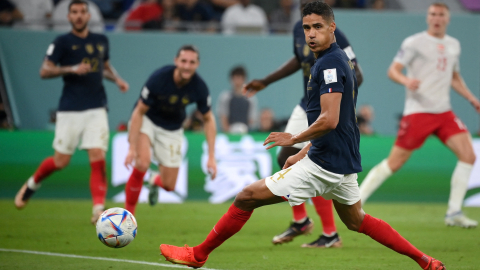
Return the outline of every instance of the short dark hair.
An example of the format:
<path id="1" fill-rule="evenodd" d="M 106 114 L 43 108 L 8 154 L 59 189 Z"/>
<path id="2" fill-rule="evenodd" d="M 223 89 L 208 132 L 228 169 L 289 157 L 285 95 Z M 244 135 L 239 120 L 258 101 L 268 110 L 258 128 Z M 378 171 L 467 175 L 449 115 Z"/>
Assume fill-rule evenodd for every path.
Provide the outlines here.
<path id="1" fill-rule="evenodd" d="M 302 17 L 309 16 L 307 15 L 315 14 L 321 16 L 324 20 L 329 21 L 335 21 L 335 19 L 333 11 L 329 5 L 321 1 L 314 1 L 316 2 L 311 2 L 307 4 L 304 8 L 302 12 Z"/>
<path id="2" fill-rule="evenodd" d="M 240 66 L 236 66 L 231 69 L 230 73 L 230 77 L 236 76 L 236 75 L 240 76 L 247 77 L 247 73 L 245 68 L 244 67 L 239 65 Z"/>
<path id="3" fill-rule="evenodd" d="M 181 51 L 191 51 L 196 53 L 198 57 L 197 57 L 199 61 L 200 58 L 199 51 L 197 47 L 193 45 L 183 45 L 182 48 L 181 46 L 177 52 L 176 57 L 177 59 L 180 55 Z"/>
<path id="4" fill-rule="evenodd" d="M 88 12 L 88 2 L 84 0 L 72 0 L 69 5 L 68 10 L 69 12 L 72 5 L 74 5 L 78 4 L 82 4 L 86 5 L 87 9 Z"/>
<path id="5" fill-rule="evenodd" d="M 449 10 L 449 8 L 447 4 L 442 2 L 435 2 L 430 5 L 431 6 L 442 7 L 448 10 Z"/>

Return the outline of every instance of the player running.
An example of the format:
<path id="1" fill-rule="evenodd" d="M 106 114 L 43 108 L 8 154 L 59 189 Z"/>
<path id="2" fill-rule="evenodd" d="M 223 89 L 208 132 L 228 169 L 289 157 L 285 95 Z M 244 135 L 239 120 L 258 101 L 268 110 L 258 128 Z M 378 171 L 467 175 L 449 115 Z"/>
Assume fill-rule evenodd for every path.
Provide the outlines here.
<path id="1" fill-rule="evenodd" d="M 228 211 L 214 227 L 203 243 L 194 247 L 178 247 L 164 244 L 160 245 L 160 251 L 168 261 L 197 268 L 203 266 L 211 252 L 229 238 L 239 231 L 252 215 L 254 209 L 262 206 L 282 202 L 285 198 L 292 206 L 301 204 L 312 197 L 319 196 L 334 200 L 334 204 L 338 214 L 348 229 L 365 234 L 384 245 L 415 260 L 422 269 L 445 269 L 442 263 L 418 250 L 389 225 L 385 222 L 364 213 L 362 209 L 356 173 L 362 170 L 359 149 L 359 131 L 356 123 L 355 108 L 358 90 L 353 64 L 335 42 L 334 32 L 336 27 L 333 11 L 326 3 L 314 2 L 306 5 L 303 11 L 303 26 L 307 43 L 316 56 L 317 60 L 311 70 L 311 76 L 307 88 L 307 115 L 309 127 L 298 134 L 272 132 L 267 138 L 264 144 L 272 143 L 267 149 L 277 146 L 290 146 L 300 142 L 311 141 L 298 153 L 288 158 L 283 169 L 272 176 L 258 181 L 248 186 L 238 194 Z"/>
<path id="2" fill-rule="evenodd" d="M 31 197 L 39 188 L 43 180 L 55 171 L 65 168 L 69 163 L 71 158 L 80 142 L 79 148 L 87 150 L 91 167 L 90 188 L 93 200 L 93 214 L 90 222 L 95 223 L 98 218 L 103 211 L 107 189 L 107 184 L 105 172 L 105 153 L 108 147 L 109 133 L 107 114 L 107 99 L 102 81 L 103 77 L 115 83 L 123 93 L 130 87 L 116 72 L 109 61 L 109 44 L 106 35 L 90 33 L 87 25 L 90 18 L 87 1 L 79 0 L 73 0 L 69 6 L 68 19 L 73 28 L 70 33 L 58 36 L 48 48 L 45 59 L 40 70 L 40 76 L 45 79 L 63 76 L 64 85 L 58 109 L 53 147 L 55 151 L 53 157 L 46 158 L 40 165 L 37 170 L 20 189 L 15 198 L 15 206 L 19 209 L 24 208 Z"/>
<path id="3" fill-rule="evenodd" d="M 216 164 L 214 151 L 216 132 L 216 125 L 214 116 L 211 110 L 211 100 L 207 86 L 204 81 L 196 72 L 199 65 L 199 53 L 196 47 L 187 44 L 179 49 L 172 65 L 165 66 L 155 71 L 147 81 L 143 88 L 139 99 L 134 109 L 130 120 L 129 135 L 130 148 L 124 163 L 128 168 L 135 160 L 132 173 L 125 187 L 126 197 L 125 208 L 132 213 L 134 212 L 143 183 L 143 178 L 151 163 L 151 147 L 155 157 L 159 163 L 160 174 L 153 178 L 151 184 L 155 187 L 150 189 L 155 191 L 160 187 L 167 191 L 174 191 L 179 169 L 182 160 L 181 149 L 183 137 L 183 131 L 182 124 L 186 116 L 185 107 L 191 103 L 197 103 L 197 108 L 203 115 L 204 127 L 208 148 L 209 157 L 207 164 L 207 168 L 214 180 L 216 173 Z M 158 199 L 158 193 L 149 196 L 150 201 Z"/>
<path id="4" fill-rule="evenodd" d="M 308 46 L 305 41 L 305 36 L 301 19 L 295 25 L 293 33 L 294 41 L 294 56 L 278 69 L 261 80 L 253 80 L 244 87 L 244 93 L 251 96 L 262 90 L 270 84 L 294 73 L 302 68 L 304 81 L 303 92 L 304 94 L 300 102 L 294 109 L 286 127 L 285 132 L 295 134 L 300 132 L 308 127 L 306 110 L 307 106 L 307 86 L 310 74 L 310 70 L 314 63 L 315 57 Z M 319 197 L 313 197 L 312 201 L 319 216 L 322 222 L 323 232 L 317 239 L 310 243 L 303 244 L 302 247 L 320 248 L 331 247 L 342 247 L 342 242 L 336 229 L 333 212 L 332 201 Z M 292 207 L 293 213 L 293 221 L 289 227 L 282 233 L 274 236 L 272 243 L 276 244 L 280 244 L 292 241 L 294 237 L 304 234 L 309 234 L 313 229 L 313 222 L 307 215 L 305 204 L 302 204 Z M 335 38 L 338 45 L 347 55 L 354 65 L 359 87 L 363 81 L 363 76 L 352 47 L 344 34 L 337 28 L 335 31 Z M 283 167 L 288 157 L 298 153 L 308 142 L 304 142 L 289 146 L 285 146 L 281 148 L 277 160 L 280 167 Z M 301 12 L 306 4 L 314 1 L 310 0 L 301 0 L 300 4 Z"/>
<path id="5" fill-rule="evenodd" d="M 427 20 L 428 30 L 409 37 L 404 40 L 398 53 L 388 71 L 389 79 L 406 86 L 406 98 L 404 111 L 396 141 L 389 156 L 370 171 L 360 186 L 361 200 L 364 204 L 369 197 L 384 181 L 405 164 L 415 150 L 422 146 L 427 137 L 434 133 L 459 159 L 451 179 L 451 188 L 449 201 L 444 224 L 451 226 L 458 226 L 468 228 L 477 226 L 478 222 L 468 218 L 462 213 L 461 208 L 466 192 L 471 171 L 476 158 L 473 149 L 470 135 L 466 127 L 452 111 L 449 94 L 450 86 L 473 105 L 476 111 L 480 113 L 480 102 L 469 90 L 460 74 L 459 62 L 460 50 L 460 44 L 458 40 L 446 34 L 446 30 L 450 20 L 449 7 L 443 3 L 434 3 L 428 8 Z M 405 66 L 407 75 L 401 74 Z"/>

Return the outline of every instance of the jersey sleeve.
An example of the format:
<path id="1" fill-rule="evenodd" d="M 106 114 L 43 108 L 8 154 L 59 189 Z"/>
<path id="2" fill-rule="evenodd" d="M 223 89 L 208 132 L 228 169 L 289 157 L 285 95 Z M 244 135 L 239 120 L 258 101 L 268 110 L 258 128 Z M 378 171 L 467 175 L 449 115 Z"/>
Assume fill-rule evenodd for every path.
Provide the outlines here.
<path id="1" fill-rule="evenodd" d="M 105 41 L 105 46 L 103 60 L 105 62 L 109 60 L 109 49 L 110 49 L 109 45 L 109 41 L 107 37 L 105 36 L 104 35 L 105 40 L 104 43 Z"/>
<path id="2" fill-rule="evenodd" d="M 204 82 L 202 81 L 199 85 L 199 99 L 197 99 L 197 103 L 196 101 L 198 111 L 199 111 L 203 114 L 204 114 L 210 111 L 211 107 L 211 99 L 208 88 Z"/>
<path id="3" fill-rule="evenodd" d="M 142 102 L 148 106 L 152 106 L 153 105 L 155 101 L 155 97 L 154 93 L 161 87 L 158 76 L 157 77 L 155 73 L 150 76 L 150 77 L 145 84 L 141 91 L 140 100 L 141 98 Z"/>
<path id="4" fill-rule="evenodd" d="M 346 36 L 343 32 L 338 29 L 336 30 L 335 31 L 335 35 L 336 41 L 339 46 L 346 54 L 349 59 L 350 60 L 355 63 L 357 62 L 356 56 L 351 45 L 348 40 Z"/>
<path id="5" fill-rule="evenodd" d="M 404 66 L 408 65 L 413 60 L 417 53 L 414 46 L 412 38 L 406 38 L 408 39 L 404 40 L 402 44 L 400 49 L 394 59 L 394 62 L 398 62 Z"/>
<path id="6" fill-rule="evenodd" d="M 328 93 L 338 92 L 343 93 L 344 91 L 344 84 L 346 79 L 346 75 L 344 69 L 339 65 L 335 65 L 334 61 L 330 61 L 330 63 L 323 64 L 318 70 L 316 76 L 317 82 L 319 82 L 320 94 L 321 95 Z"/>
<path id="7" fill-rule="evenodd" d="M 454 66 L 453 65 L 453 70 L 458 73 L 460 72 L 460 63 L 461 47 L 459 41 L 458 44 L 458 52 L 459 50 L 457 57 L 456 55 Z"/>
<path id="8" fill-rule="evenodd" d="M 62 58 L 65 52 L 64 45 L 60 38 L 58 38 L 54 40 L 54 42 L 49 45 L 46 54 L 45 58 L 51 61 L 55 64 L 58 64 Z"/>

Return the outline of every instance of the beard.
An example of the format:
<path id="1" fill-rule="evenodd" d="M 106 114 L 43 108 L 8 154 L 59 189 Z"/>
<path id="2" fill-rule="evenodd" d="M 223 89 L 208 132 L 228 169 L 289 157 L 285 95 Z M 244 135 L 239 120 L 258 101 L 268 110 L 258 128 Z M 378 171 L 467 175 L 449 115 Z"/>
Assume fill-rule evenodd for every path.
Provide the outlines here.
<path id="1" fill-rule="evenodd" d="M 77 25 L 71 22 L 72 28 L 74 30 L 77 32 L 81 32 L 84 31 L 87 27 L 88 22 L 86 22 L 82 25 L 78 27 L 75 26 Z"/>

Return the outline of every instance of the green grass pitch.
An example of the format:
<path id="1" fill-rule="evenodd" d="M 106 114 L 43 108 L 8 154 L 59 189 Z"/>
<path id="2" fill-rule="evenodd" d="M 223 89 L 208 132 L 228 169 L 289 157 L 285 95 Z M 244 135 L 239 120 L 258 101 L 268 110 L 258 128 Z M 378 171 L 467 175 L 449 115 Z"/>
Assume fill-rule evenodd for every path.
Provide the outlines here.
<path id="1" fill-rule="evenodd" d="M 43 200 L 33 198 L 25 210 L 17 211 L 13 205 L 13 200 L 0 200 L 0 208 L 2 212 L 0 219 L 0 269 L 175 269 L 159 255 L 158 245 L 162 243 L 194 246 L 202 241 L 220 217 L 228 209 L 229 204 L 213 205 L 203 202 L 192 201 L 182 204 L 164 204 L 151 207 L 145 204 L 140 204 L 137 210 L 138 234 L 136 239 L 125 248 L 115 249 L 106 247 L 96 238 L 95 227 L 89 224 L 91 206 L 88 200 Z M 321 224 L 312 206 L 308 204 L 308 211 L 316 225 L 313 235 L 297 237 L 293 242 L 279 246 L 273 246 L 270 242 L 273 236 L 285 230 L 291 217 L 291 210 L 287 203 L 257 209 L 243 229 L 212 253 L 204 268 L 225 270 L 244 269 L 284 269 L 288 270 L 323 269 L 335 270 L 354 269 L 420 269 L 413 260 L 389 250 L 362 234 L 348 231 L 336 216 L 338 230 L 343 240 L 344 247 L 340 249 L 308 249 L 300 248 L 301 244 L 315 239 L 321 232 Z M 365 206 L 365 211 L 386 221 L 421 250 L 443 261 L 449 269 L 479 269 L 478 256 L 480 249 L 480 229 L 466 229 L 447 227 L 442 223 L 446 204 L 371 203 Z M 122 262 L 21 253 L 6 251 L 13 249 L 139 261 L 155 263 L 155 265 L 137 264 Z M 466 208 L 466 214 L 475 219 L 480 220 L 480 208 Z M 108 207 L 123 206 L 119 204 L 108 203 Z"/>

